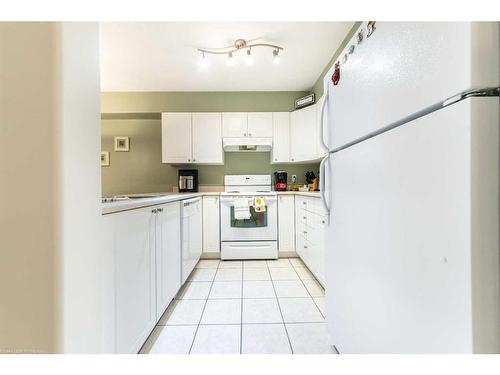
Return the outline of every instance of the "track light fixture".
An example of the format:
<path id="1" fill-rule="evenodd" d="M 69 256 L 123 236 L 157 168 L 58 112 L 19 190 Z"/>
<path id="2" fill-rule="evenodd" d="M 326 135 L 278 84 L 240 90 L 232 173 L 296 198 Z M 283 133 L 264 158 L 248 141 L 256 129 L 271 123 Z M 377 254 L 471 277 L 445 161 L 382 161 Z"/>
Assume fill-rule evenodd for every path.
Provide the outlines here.
<path id="1" fill-rule="evenodd" d="M 279 63 L 280 59 L 279 52 L 283 50 L 283 47 L 271 44 L 265 43 L 257 43 L 249 44 L 246 40 L 242 39 L 237 39 L 234 43 L 234 45 L 221 48 L 198 48 L 198 51 L 201 53 L 202 59 L 205 59 L 205 54 L 214 54 L 216 55 L 227 54 L 227 58 L 226 63 L 230 66 L 234 65 L 234 60 L 233 53 L 242 50 L 246 50 L 246 56 L 245 60 L 248 65 L 252 65 L 253 61 L 251 49 L 257 47 L 265 47 L 273 49 L 273 63 Z"/>

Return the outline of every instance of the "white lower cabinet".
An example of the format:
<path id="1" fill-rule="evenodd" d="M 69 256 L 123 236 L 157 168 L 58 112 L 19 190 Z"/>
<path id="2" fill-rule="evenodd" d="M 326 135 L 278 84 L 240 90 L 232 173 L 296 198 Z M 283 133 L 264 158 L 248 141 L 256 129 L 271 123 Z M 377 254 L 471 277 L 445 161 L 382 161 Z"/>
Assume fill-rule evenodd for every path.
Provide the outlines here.
<path id="1" fill-rule="evenodd" d="M 322 284 L 325 285 L 325 233 L 328 219 L 324 211 L 321 206 L 321 202 L 319 198 L 306 197 L 296 195 L 295 200 L 296 251 L 305 264 Z"/>
<path id="2" fill-rule="evenodd" d="M 280 195 L 278 199 L 278 248 L 280 252 L 295 252 L 295 201 L 293 195 Z"/>
<path id="3" fill-rule="evenodd" d="M 159 206 L 157 209 L 155 237 L 156 249 L 156 316 L 158 321 L 167 307 L 179 290 L 181 286 L 181 240 L 180 217 L 180 202 L 174 202 Z"/>
<path id="4" fill-rule="evenodd" d="M 220 254 L 220 201 L 219 196 L 203 196 L 203 221 L 202 225 L 203 229 L 203 253 L 208 254 Z"/>
<path id="5" fill-rule="evenodd" d="M 180 288 L 181 284 L 180 201 L 157 206 L 137 209 L 106 215 L 106 227 L 111 233 L 114 263 L 114 332 L 115 352 L 129 354 L 138 352 L 159 319 Z"/>
<path id="6" fill-rule="evenodd" d="M 201 198 L 194 198 L 181 201 L 181 217 L 182 243 L 181 247 L 182 251 L 182 270 L 181 268 L 182 284 L 186 281 L 188 277 L 193 270 L 201 256 L 202 252 L 202 202 Z"/>
<path id="7" fill-rule="evenodd" d="M 115 349 L 117 353 L 137 353 L 155 325 L 157 317 L 156 302 L 155 257 L 155 222 L 156 216 L 152 213 L 150 208 L 144 208 L 118 213 L 112 215 L 113 225 L 115 277 L 115 328 Z"/>

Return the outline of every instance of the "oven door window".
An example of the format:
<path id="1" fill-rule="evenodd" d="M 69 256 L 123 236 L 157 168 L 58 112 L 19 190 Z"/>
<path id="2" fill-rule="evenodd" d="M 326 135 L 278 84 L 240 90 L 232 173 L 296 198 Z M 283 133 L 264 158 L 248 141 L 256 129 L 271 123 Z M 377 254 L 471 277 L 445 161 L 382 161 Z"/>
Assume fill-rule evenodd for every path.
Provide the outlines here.
<path id="1" fill-rule="evenodd" d="M 244 220 L 239 220 L 235 219 L 234 212 L 234 206 L 230 206 L 231 218 L 231 227 L 240 228 L 250 228 L 267 227 L 267 214 L 268 210 L 266 205 L 266 210 L 263 212 L 255 212 L 254 207 L 250 206 L 250 212 L 251 216 L 250 219 Z"/>

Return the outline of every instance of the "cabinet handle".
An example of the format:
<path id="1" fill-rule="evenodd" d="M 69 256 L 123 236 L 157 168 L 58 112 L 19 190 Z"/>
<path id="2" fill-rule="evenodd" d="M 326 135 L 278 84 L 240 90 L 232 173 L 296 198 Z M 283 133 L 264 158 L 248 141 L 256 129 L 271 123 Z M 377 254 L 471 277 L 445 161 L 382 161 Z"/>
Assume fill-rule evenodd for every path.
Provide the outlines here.
<path id="1" fill-rule="evenodd" d="M 159 211 L 157 209 L 153 209 L 151 212 L 155 214 Z"/>
<path id="2" fill-rule="evenodd" d="M 291 158 L 292 163 L 294 160 L 294 158 Z"/>
<path id="3" fill-rule="evenodd" d="M 163 208 L 159 208 L 157 211 L 159 212 L 163 212 Z"/>
<path id="4" fill-rule="evenodd" d="M 304 201 L 302 202 L 304 206 L 305 205 L 308 203 Z"/>
<path id="5" fill-rule="evenodd" d="M 188 159 L 188 162 L 191 162 L 191 159 Z"/>
<path id="6" fill-rule="evenodd" d="M 191 160 L 194 162 L 196 162 L 196 159 Z"/>
<path id="7" fill-rule="evenodd" d="M 251 138 L 252 134 L 251 133 L 248 134 Z"/>
<path id="8" fill-rule="evenodd" d="M 303 231 L 304 234 L 307 234 L 307 231 Z"/>
<path id="9" fill-rule="evenodd" d="M 276 161 L 277 161 L 277 158 L 273 159 Z"/>
<path id="10" fill-rule="evenodd" d="M 247 133 L 244 133 L 245 138 L 247 135 Z"/>
<path id="11" fill-rule="evenodd" d="M 306 218 L 307 217 L 303 217 L 304 221 Z"/>
<path id="12" fill-rule="evenodd" d="M 305 249 L 309 248 L 305 245 L 304 244 L 304 249 Z"/>
<path id="13" fill-rule="evenodd" d="M 325 224 L 325 220 L 322 220 L 322 224 Z"/>

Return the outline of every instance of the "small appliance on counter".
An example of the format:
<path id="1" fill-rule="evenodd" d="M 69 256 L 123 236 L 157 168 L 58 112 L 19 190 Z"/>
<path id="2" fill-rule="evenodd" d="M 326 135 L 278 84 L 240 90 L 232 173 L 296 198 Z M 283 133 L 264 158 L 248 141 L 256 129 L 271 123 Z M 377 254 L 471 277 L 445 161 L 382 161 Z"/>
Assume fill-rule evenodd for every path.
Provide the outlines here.
<path id="1" fill-rule="evenodd" d="M 178 169 L 178 188 L 179 192 L 198 192 L 198 170 L 194 169 Z"/>
<path id="2" fill-rule="evenodd" d="M 274 171 L 275 181 L 275 191 L 286 191 L 287 189 L 287 172 L 285 171 L 276 171 L 275 173 Z"/>

